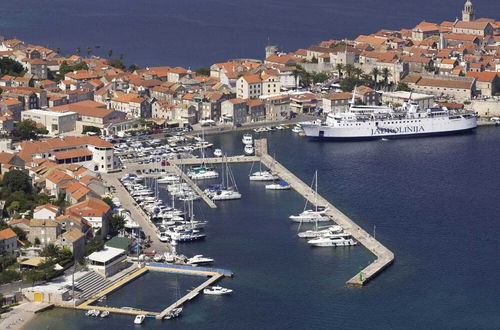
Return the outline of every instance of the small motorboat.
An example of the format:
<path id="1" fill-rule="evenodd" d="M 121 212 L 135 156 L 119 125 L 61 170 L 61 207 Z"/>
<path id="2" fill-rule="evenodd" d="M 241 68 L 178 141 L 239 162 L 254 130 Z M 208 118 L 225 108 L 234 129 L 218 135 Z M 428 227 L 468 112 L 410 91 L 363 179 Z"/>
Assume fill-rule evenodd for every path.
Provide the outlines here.
<path id="1" fill-rule="evenodd" d="M 194 265 L 206 264 L 213 263 L 214 261 L 214 259 L 206 257 L 203 257 L 203 255 L 195 255 L 194 257 L 190 258 L 187 260 L 187 264 Z"/>
<path id="2" fill-rule="evenodd" d="M 167 319 L 171 319 L 179 317 L 181 315 L 183 308 L 181 307 L 176 308 L 172 309 L 171 313 L 168 314 L 165 318 Z"/>
<path id="3" fill-rule="evenodd" d="M 244 153 L 247 155 L 252 155 L 254 152 L 254 147 L 251 145 L 245 145 L 244 149 Z"/>
<path id="4" fill-rule="evenodd" d="M 223 154 L 221 149 L 215 149 L 214 152 L 214 156 L 217 157 L 222 157 Z"/>
<path id="5" fill-rule="evenodd" d="M 144 314 L 139 314 L 141 315 L 137 315 L 134 320 L 134 324 L 140 325 L 141 324 L 144 322 L 145 316 Z"/>
<path id="6" fill-rule="evenodd" d="M 100 310 L 95 309 L 91 309 L 86 312 L 86 316 L 98 317 L 100 314 Z"/>
<path id="7" fill-rule="evenodd" d="M 209 295 L 225 295 L 230 294 L 234 291 L 231 289 L 225 288 L 218 286 L 211 286 L 213 287 L 208 287 L 203 290 L 203 293 Z"/>
<path id="8" fill-rule="evenodd" d="M 253 136 L 250 134 L 244 134 L 242 139 L 242 143 L 245 145 L 252 145 L 253 143 Z"/>
<path id="9" fill-rule="evenodd" d="M 105 318 L 109 316 L 110 314 L 110 312 L 108 311 L 103 311 L 100 316 L 101 318 Z"/>

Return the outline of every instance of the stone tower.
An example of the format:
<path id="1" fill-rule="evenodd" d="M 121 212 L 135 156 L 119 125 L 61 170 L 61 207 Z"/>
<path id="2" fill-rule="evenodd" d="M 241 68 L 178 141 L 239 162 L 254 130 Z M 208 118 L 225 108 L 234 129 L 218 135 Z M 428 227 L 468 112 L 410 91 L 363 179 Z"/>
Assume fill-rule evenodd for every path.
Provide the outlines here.
<path id="1" fill-rule="evenodd" d="M 475 15 L 473 5 L 471 1 L 469 0 L 467 0 L 464 6 L 464 8 L 462 12 L 462 20 L 467 22 L 474 21 L 475 19 Z"/>
<path id="2" fill-rule="evenodd" d="M 278 50 L 277 46 L 270 45 L 265 47 L 265 58 L 269 57 L 269 56 L 277 54 Z"/>

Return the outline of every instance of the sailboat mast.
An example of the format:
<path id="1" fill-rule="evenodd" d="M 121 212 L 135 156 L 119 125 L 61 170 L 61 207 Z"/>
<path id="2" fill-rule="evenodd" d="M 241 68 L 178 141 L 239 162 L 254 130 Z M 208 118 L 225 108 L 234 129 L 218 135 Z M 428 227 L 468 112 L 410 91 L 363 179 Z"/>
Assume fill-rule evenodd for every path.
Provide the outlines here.
<path id="1" fill-rule="evenodd" d="M 316 212 L 318 210 L 317 203 L 317 182 L 318 184 L 317 175 L 317 169 L 315 172 L 315 191 L 314 200 L 315 208 Z"/>

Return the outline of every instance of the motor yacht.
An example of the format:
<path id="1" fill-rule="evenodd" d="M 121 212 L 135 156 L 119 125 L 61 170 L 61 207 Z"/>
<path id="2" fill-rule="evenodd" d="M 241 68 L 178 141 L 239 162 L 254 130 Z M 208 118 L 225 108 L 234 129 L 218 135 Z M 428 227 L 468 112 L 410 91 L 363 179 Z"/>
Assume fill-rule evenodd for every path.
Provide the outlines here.
<path id="1" fill-rule="evenodd" d="M 225 288 L 218 286 L 211 286 L 213 287 L 208 287 L 203 290 L 203 293 L 207 295 L 227 295 L 232 293 L 234 291 L 231 289 Z"/>

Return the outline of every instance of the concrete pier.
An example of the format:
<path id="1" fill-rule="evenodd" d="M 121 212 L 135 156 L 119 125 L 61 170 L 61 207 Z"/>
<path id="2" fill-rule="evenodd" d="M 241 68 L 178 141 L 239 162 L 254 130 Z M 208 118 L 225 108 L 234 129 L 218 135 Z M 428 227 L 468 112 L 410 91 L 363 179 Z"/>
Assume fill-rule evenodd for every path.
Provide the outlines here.
<path id="1" fill-rule="evenodd" d="M 215 274 L 207 280 L 180 299 L 169 306 L 156 316 L 156 319 L 163 319 L 173 311 L 173 309 L 177 308 L 181 306 L 185 303 L 193 299 L 194 298 L 207 287 L 221 279 L 224 276 L 221 274 Z"/>
<path id="2" fill-rule="evenodd" d="M 94 309 L 114 313 L 130 315 L 139 315 L 141 314 L 153 316 L 159 320 L 164 319 L 167 315 L 171 313 L 173 309 L 181 306 L 194 298 L 207 287 L 225 277 L 232 277 L 233 273 L 229 270 L 190 266 L 186 265 L 177 265 L 154 263 L 146 263 L 143 267 L 138 269 L 132 273 L 119 280 L 112 285 L 97 294 L 80 305 L 75 308 L 85 310 Z M 209 277 L 208 279 L 185 295 L 166 308 L 160 313 L 136 309 L 91 305 L 100 298 L 109 294 L 148 272 L 153 271 L 185 275 L 191 275 Z"/>
<path id="3" fill-rule="evenodd" d="M 188 176 L 188 175 L 183 172 L 178 166 L 174 164 L 172 168 L 176 174 L 180 176 L 184 182 L 186 182 L 205 203 L 211 208 L 217 208 L 216 204 L 198 187 L 199 186 L 192 181 Z"/>
<path id="4" fill-rule="evenodd" d="M 352 286 L 363 286 L 393 262 L 394 258 L 394 254 L 377 240 L 360 227 L 352 220 L 321 196 L 315 193 L 315 191 L 274 159 L 267 153 L 267 139 L 255 140 L 256 152 L 263 164 L 278 175 L 282 179 L 289 183 L 291 187 L 305 198 L 309 202 L 313 205 L 328 207 L 327 215 L 336 223 L 344 228 L 343 229 L 378 258 L 375 261 L 355 275 L 354 277 L 347 281 L 347 285 Z"/>

